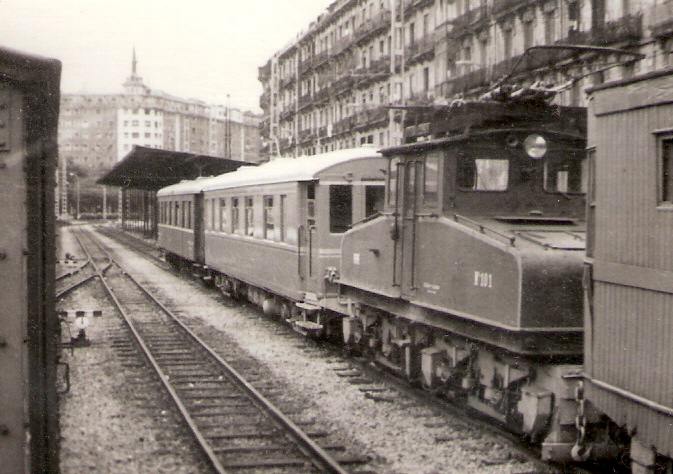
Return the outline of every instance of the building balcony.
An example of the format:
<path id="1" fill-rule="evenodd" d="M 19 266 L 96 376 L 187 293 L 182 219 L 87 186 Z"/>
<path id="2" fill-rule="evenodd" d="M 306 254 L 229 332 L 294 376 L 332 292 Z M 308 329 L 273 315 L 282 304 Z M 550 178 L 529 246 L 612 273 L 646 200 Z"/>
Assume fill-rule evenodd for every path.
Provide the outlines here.
<path id="1" fill-rule="evenodd" d="M 279 88 L 283 89 L 292 85 L 296 82 L 296 77 L 293 75 L 290 76 L 282 78 L 279 79 Z"/>
<path id="2" fill-rule="evenodd" d="M 409 62 L 410 64 L 426 60 L 430 60 L 434 57 L 435 39 L 435 34 L 430 33 L 411 44 L 408 48 L 409 56 Z"/>
<path id="3" fill-rule="evenodd" d="M 260 82 L 264 83 L 269 81 L 271 76 L 271 65 L 270 61 L 265 64 L 265 65 L 258 68 L 258 78 Z"/>
<path id="4" fill-rule="evenodd" d="M 288 108 L 283 110 L 279 113 L 279 117 L 280 121 L 286 121 L 290 120 L 294 117 L 295 113 L 295 112 L 294 108 Z"/>
<path id="5" fill-rule="evenodd" d="M 354 128 L 357 130 L 376 128 L 384 125 L 388 120 L 388 109 L 378 106 L 377 107 L 360 111 L 356 114 L 355 119 Z"/>
<path id="6" fill-rule="evenodd" d="M 355 123 L 355 119 L 354 115 L 349 117 L 346 117 L 336 122 L 333 126 L 332 135 L 339 135 L 343 134 L 348 133 L 353 129 Z"/>
<path id="7" fill-rule="evenodd" d="M 382 14 L 373 19 L 367 20 L 353 33 L 352 41 L 356 44 L 362 44 L 385 29 L 389 28 L 391 24 L 391 11 L 384 11 Z"/>
<path id="8" fill-rule="evenodd" d="M 264 110 L 268 110 L 270 103 L 270 92 L 268 91 L 264 91 L 260 97 L 259 103 L 260 107 Z"/>
<path id="9" fill-rule="evenodd" d="M 302 75 L 306 74 L 313 66 L 313 63 L 312 58 L 308 58 L 301 61 L 299 63 L 299 74 Z"/>
<path id="10" fill-rule="evenodd" d="M 303 130 L 299 132 L 298 141 L 303 144 L 304 143 L 312 141 L 315 139 L 315 135 L 313 131 L 309 129 L 307 130 Z"/>
<path id="11" fill-rule="evenodd" d="M 317 68 L 321 66 L 327 62 L 329 60 L 330 56 L 330 52 L 329 50 L 325 50 L 315 55 L 312 60 L 312 68 Z"/>
<path id="12" fill-rule="evenodd" d="M 449 23 L 452 25 L 447 34 L 451 37 L 456 37 L 461 35 L 461 34 L 479 29 L 485 25 L 490 19 L 488 5 L 483 5 L 470 10 L 464 14 L 457 17 Z"/>
<path id="13" fill-rule="evenodd" d="M 513 12 L 528 5 L 536 3 L 535 0 L 494 0 L 492 8 L 492 15 L 495 17 L 499 17 L 508 13 Z"/>
<path id="14" fill-rule="evenodd" d="M 332 89 L 334 94 L 337 95 L 344 92 L 349 91 L 355 84 L 355 78 L 351 75 L 344 75 L 332 83 Z"/>
<path id="15" fill-rule="evenodd" d="M 332 56 L 337 56 L 342 53 L 348 50 L 350 46 L 353 42 L 353 38 L 352 34 L 347 36 L 343 37 L 336 41 L 334 45 L 332 46 L 331 51 Z"/>
<path id="16" fill-rule="evenodd" d="M 433 90 L 426 90 L 422 91 L 415 91 L 410 94 L 407 101 L 407 105 L 433 105 L 435 95 Z"/>
<path id="17" fill-rule="evenodd" d="M 656 38 L 668 38 L 673 36 L 673 1 L 669 0 L 653 6 L 650 11 L 651 24 L 649 26 L 652 36 Z"/>
<path id="18" fill-rule="evenodd" d="M 298 104 L 298 106 L 300 110 L 307 107 L 307 106 L 312 105 L 313 99 L 311 94 L 307 93 L 299 97 Z"/>
<path id="19" fill-rule="evenodd" d="M 330 87 L 324 87 L 315 93 L 313 97 L 313 102 L 317 105 L 322 104 L 328 101 L 331 96 L 331 92 Z"/>
<path id="20" fill-rule="evenodd" d="M 603 46 L 626 43 L 630 44 L 638 42 L 643 37 L 642 17 L 641 13 L 634 15 L 627 15 L 617 20 L 605 23 L 601 28 L 592 31 L 592 36 L 593 44 Z"/>
<path id="21" fill-rule="evenodd" d="M 601 26 L 588 31 L 581 31 L 571 30 L 567 37 L 556 42 L 556 44 L 586 44 L 598 46 L 605 46 L 624 43 L 631 44 L 636 43 L 643 37 L 642 14 L 628 15 L 614 21 L 608 22 Z"/>
<path id="22" fill-rule="evenodd" d="M 405 0 L 404 2 L 405 16 L 409 15 L 418 10 L 427 7 L 434 5 L 434 0 Z"/>

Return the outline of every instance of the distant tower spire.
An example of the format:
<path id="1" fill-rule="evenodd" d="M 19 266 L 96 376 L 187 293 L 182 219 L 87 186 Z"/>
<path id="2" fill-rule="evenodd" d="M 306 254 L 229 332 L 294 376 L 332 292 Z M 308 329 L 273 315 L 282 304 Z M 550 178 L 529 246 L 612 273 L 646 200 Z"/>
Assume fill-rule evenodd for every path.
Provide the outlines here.
<path id="1" fill-rule="evenodd" d="M 124 89 L 127 94 L 135 95 L 139 95 L 148 94 L 151 90 L 146 86 L 144 85 L 141 77 L 137 73 L 137 63 L 135 47 L 134 45 L 132 56 L 132 72 L 131 76 L 127 78 L 123 85 Z"/>

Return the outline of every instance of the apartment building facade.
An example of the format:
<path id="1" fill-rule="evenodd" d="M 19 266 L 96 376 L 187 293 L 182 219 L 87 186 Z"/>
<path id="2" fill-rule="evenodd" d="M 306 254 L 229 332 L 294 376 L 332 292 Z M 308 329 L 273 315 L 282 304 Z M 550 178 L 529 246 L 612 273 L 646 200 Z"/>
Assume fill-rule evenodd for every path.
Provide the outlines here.
<path id="1" fill-rule="evenodd" d="M 59 148 L 60 160 L 85 170 L 92 175 L 101 175 L 130 152 L 134 145 L 222 157 L 247 162 L 257 162 L 260 158 L 259 115 L 221 105 L 212 105 L 197 100 L 179 98 L 148 88 L 137 73 L 134 54 L 132 74 L 123 84 L 123 94 L 62 94 L 59 128 Z"/>
<path id="2" fill-rule="evenodd" d="M 337 0 L 289 44 L 273 55 L 258 71 L 264 91 L 259 101 L 265 115 L 261 127 L 263 153 L 272 156 L 298 156 L 369 143 L 379 147 L 402 143 L 403 131 L 423 120 L 421 110 L 427 105 L 447 103 L 457 99 L 478 97 L 519 64 L 510 80 L 525 82 L 543 81 L 560 85 L 572 77 L 582 77 L 573 87 L 559 94 L 555 101 L 563 105 L 585 105 L 584 89 L 593 84 L 667 67 L 673 40 L 673 1 L 639 0 Z M 538 52 L 534 58 L 518 62 L 525 50 L 534 45 L 585 45 L 625 49 L 647 55 L 645 60 L 594 73 L 608 62 L 621 60 L 618 54 L 557 51 Z"/>

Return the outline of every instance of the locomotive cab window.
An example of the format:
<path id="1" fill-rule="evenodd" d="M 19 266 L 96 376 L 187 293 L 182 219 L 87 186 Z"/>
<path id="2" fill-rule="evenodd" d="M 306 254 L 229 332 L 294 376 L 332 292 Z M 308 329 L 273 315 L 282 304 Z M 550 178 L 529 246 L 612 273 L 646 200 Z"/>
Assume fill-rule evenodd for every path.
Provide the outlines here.
<path id="1" fill-rule="evenodd" d="M 376 185 L 367 185 L 365 188 L 365 217 L 369 217 L 383 211 L 384 195 L 385 190 L 384 186 Z"/>
<path id="2" fill-rule="evenodd" d="M 388 204 L 392 207 L 396 206 L 398 191 L 398 174 L 401 163 L 399 158 L 395 158 L 389 161 L 389 167 L 387 175 L 388 177 Z"/>
<path id="3" fill-rule="evenodd" d="M 545 191 L 553 193 L 566 193 L 571 194 L 586 193 L 588 183 L 587 178 L 588 177 L 586 159 L 579 159 L 573 153 L 569 156 L 557 157 L 550 157 L 545 159 L 544 168 L 544 187 Z"/>
<path id="4" fill-rule="evenodd" d="M 498 158 L 477 158 L 463 155 L 458 158 L 457 177 L 457 182 L 459 187 L 464 190 L 481 191 L 504 191 L 508 189 L 509 175 L 509 160 Z"/>
<path id="5" fill-rule="evenodd" d="M 331 185 L 329 188 L 329 193 L 330 209 L 329 213 L 330 219 L 330 233 L 342 233 L 348 230 L 352 224 L 352 186 L 348 185 Z"/>
<path id="6" fill-rule="evenodd" d="M 438 203 L 439 175 L 440 152 L 435 152 L 428 155 L 425 159 L 424 166 L 423 189 L 423 205 L 426 207 L 436 207 Z"/>

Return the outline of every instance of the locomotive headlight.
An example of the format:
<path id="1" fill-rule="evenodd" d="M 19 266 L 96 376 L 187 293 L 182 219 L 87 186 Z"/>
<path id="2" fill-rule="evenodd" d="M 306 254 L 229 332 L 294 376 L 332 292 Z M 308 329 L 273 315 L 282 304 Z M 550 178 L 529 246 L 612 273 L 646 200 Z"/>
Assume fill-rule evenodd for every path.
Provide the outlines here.
<path id="1" fill-rule="evenodd" d="M 532 134 L 527 137 L 524 142 L 524 148 L 529 157 L 536 159 L 542 158 L 546 154 L 547 150 L 547 143 L 545 139 L 541 136 L 536 134 Z"/>

